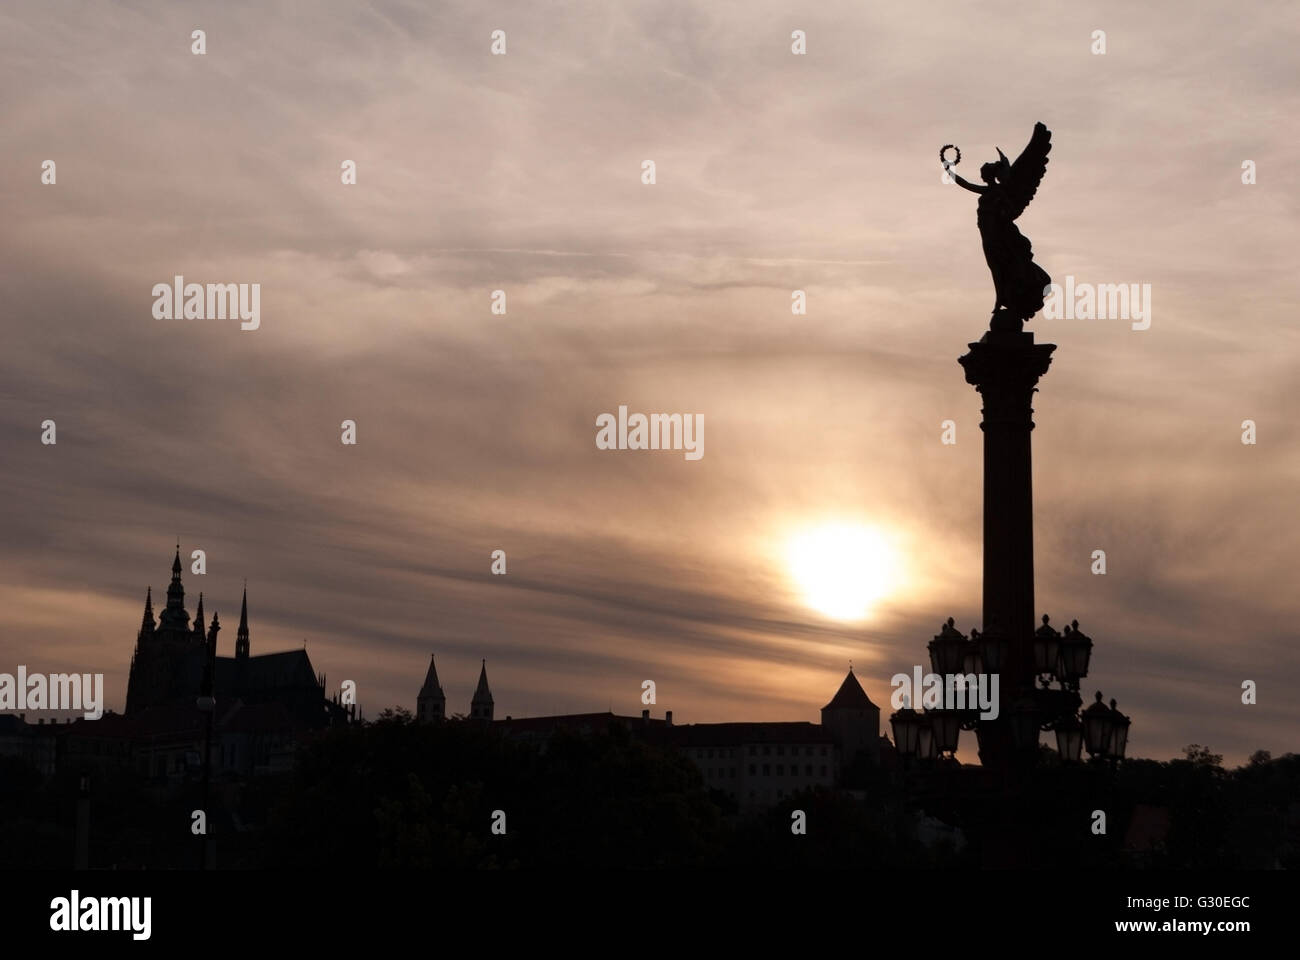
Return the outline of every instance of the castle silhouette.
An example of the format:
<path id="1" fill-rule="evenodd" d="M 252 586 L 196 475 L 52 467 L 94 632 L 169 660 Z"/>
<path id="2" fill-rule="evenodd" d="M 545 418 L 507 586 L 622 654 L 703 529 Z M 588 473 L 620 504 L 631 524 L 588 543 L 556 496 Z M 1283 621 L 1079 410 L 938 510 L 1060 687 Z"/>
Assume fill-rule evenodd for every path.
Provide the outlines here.
<path id="1" fill-rule="evenodd" d="M 151 587 L 147 591 L 144 613 L 130 667 L 125 713 L 126 717 L 139 717 L 160 707 L 192 707 L 200 693 L 209 642 L 214 643 L 221 626 L 215 612 L 205 636 L 202 594 L 191 627 L 181 579 L 182 567 L 178 548 L 173 564 L 166 605 L 155 625 Z M 236 637 L 234 657 L 216 657 L 212 693 L 221 707 L 264 705 L 279 705 L 298 726 L 310 728 L 327 725 L 337 712 L 324 695 L 324 677 L 315 674 L 305 648 L 252 656 L 245 587 Z"/>
<path id="2" fill-rule="evenodd" d="M 834 696 L 821 710 L 821 722 L 746 722 L 674 724 L 671 710 L 662 719 L 650 717 L 650 709 L 643 709 L 640 717 L 617 715 L 613 711 L 494 720 L 495 706 L 483 660 L 467 720 L 487 724 L 505 736 L 543 743 L 559 731 L 584 735 L 601 734 L 616 725 L 649 742 L 681 752 L 698 767 L 707 787 L 727 794 L 744 810 L 775 804 L 794 792 L 816 786 L 832 787 L 843 784 L 855 768 L 878 765 L 894 751 L 888 740 L 880 735 L 880 711 L 864 691 L 851 667 Z M 424 681 L 417 695 L 415 721 L 430 725 L 447 721 L 446 698 L 439 679 L 433 654 Z"/>
<path id="3" fill-rule="evenodd" d="M 165 606 L 155 621 L 151 588 L 147 588 L 145 606 L 130 665 L 125 713 L 106 712 L 99 720 L 79 719 L 68 724 L 37 727 L 31 740 L 46 769 L 65 766 L 84 770 L 116 766 L 129 768 L 151 779 L 178 782 L 199 776 L 209 716 L 199 705 L 211 645 L 214 651 L 221 626 L 215 612 L 205 632 L 202 594 L 192 621 L 186 609 L 179 546 L 172 567 Z M 210 771 L 215 775 L 253 776 L 291 770 L 299 741 L 313 732 L 356 719 L 356 710 L 326 696 L 325 675 L 315 673 L 306 649 L 252 655 L 245 587 L 233 657 L 213 657 L 212 694 L 215 701 Z"/>
<path id="4" fill-rule="evenodd" d="M 305 649 L 253 655 L 245 587 L 232 657 L 214 656 L 221 626 L 216 612 L 206 626 L 201 594 L 193 619 L 186 609 L 179 546 L 173 560 L 165 605 L 156 618 L 149 586 L 131 660 L 124 714 L 106 712 L 100 719 L 33 725 L 16 716 L 5 734 L 47 774 L 61 767 L 90 770 L 114 767 L 131 769 L 152 780 L 179 783 L 200 776 L 209 714 L 200 708 L 207 666 L 211 662 L 212 727 L 211 774 L 245 777 L 290 771 L 300 744 L 320 730 L 358 720 L 358 709 L 326 694 L 325 675 L 316 673 Z M 866 694 L 851 667 L 831 700 L 820 710 L 820 721 L 673 724 L 672 710 L 655 719 L 646 708 L 639 717 L 606 712 L 498 719 L 484 659 L 467 715 L 448 716 L 446 699 L 432 655 L 413 715 L 418 724 L 465 721 L 484 725 L 499 735 L 542 744 L 559 731 L 596 736 L 616 725 L 658 747 L 680 752 L 698 767 L 706 785 L 731 796 L 741 808 L 764 807 L 811 786 L 843 786 L 852 771 L 876 765 L 893 756 L 893 746 L 880 733 L 880 710 Z"/>

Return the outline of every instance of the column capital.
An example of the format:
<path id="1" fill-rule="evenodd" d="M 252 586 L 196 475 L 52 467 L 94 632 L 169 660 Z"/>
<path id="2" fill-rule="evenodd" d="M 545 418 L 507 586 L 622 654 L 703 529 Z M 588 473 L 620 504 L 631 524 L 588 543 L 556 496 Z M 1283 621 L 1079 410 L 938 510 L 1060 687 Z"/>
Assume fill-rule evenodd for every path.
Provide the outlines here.
<path id="1" fill-rule="evenodd" d="M 957 361 L 963 366 L 967 382 L 973 384 L 984 400 L 982 429 L 987 430 L 990 425 L 1014 425 L 1033 429 L 1030 401 L 1039 379 L 1048 369 L 1056 344 L 1035 344 L 1032 332 L 988 331 L 980 341 L 968 344 L 971 350 Z"/>
<path id="2" fill-rule="evenodd" d="M 1032 388 L 1049 367 L 1052 353 L 1056 348 L 1055 344 L 1036 344 L 1032 332 L 987 331 L 980 341 L 968 344 L 970 351 L 958 360 L 965 370 L 966 380 L 982 392 L 986 386 L 1027 387 Z"/>

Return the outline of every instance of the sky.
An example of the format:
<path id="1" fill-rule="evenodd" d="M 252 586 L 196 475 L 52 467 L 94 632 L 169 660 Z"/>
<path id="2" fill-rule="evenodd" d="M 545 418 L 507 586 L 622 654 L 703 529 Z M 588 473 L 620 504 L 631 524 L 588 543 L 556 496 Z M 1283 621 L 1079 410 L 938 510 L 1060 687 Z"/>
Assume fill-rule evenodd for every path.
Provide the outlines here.
<path id="1" fill-rule="evenodd" d="M 499 716 L 640 709 L 644 679 L 676 721 L 816 720 L 850 665 L 887 719 L 892 674 L 912 671 L 944 619 L 979 627 L 982 517 L 980 402 L 956 361 L 987 326 L 993 295 L 975 224 L 975 197 L 941 181 L 938 147 L 958 144 L 968 179 L 1001 148 L 1014 159 L 1040 119 L 1054 132 L 1046 178 L 1019 224 L 1054 280 L 1150 284 L 1151 323 L 1036 317 L 1027 327 L 1058 350 L 1034 400 L 1036 606 L 1059 627 L 1075 618 L 1096 643 L 1084 696 L 1099 688 L 1133 719 L 1129 754 L 1166 759 L 1199 742 L 1239 764 L 1255 750 L 1295 751 L 1300 717 L 1296 571 L 1300 563 L 1296 189 L 1285 180 L 1297 111 L 1295 4 L 1065 3 L 476 2 L 75 4 L 18 1 L 0 8 L 0 257 L 0 670 L 104 672 L 108 706 L 120 711 L 146 587 L 165 592 L 174 548 L 206 551 L 206 574 L 185 573 L 186 601 L 222 615 L 221 654 L 232 655 L 241 586 L 248 581 L 252 653 L 305 647 L 332 690 L 352 679 L 366 715 L 413 703 L 433 653 L 451 711 L 466 711 L 484 657 Z M 815 610 L 791 573 L 790 540 L 828 525 L 870 527 L 893 551 L 866 617 L 840 620 Z M 596 417 L 619 408 L 703 415 L 705 456 L 596 448 Z M 153 287 L 178 275 L 193 283 L 260 283 L 261 321 L 155 318 Z M 1241 704 L 1242 681 L 1258 683 L 1258 703 Z M 492 551 L 506 551 L 507 574 L 490 573 Z M 340 442 L 343 420 L 356 421 L 356 445 Z M 793 290 L 806 291 L 807 314 L 791 313 Z M 43 420 L 56 421 L 57 444 L 41 443 Z M 491 54 L 493 30 L 506 32 L 506 55 Z M 493 290 L 506 291 L 506 315 L 491 313 Z"/>

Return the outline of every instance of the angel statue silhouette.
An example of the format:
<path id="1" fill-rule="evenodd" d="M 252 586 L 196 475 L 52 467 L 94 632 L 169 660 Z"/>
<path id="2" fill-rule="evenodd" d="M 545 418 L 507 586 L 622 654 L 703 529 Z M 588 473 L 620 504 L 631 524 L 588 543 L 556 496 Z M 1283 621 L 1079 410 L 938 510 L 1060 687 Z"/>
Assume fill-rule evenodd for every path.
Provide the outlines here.
<path id="1" fill-rule="evenodd" d="M 984 185 L 973 184 L 955 173 L 952 168 L 960 159 L 960 150 L 952 162 L 943 157 L 947 147 L 939 153 L 945 169 L 958 185 L 978 195 L 977 222 L 987 263 L 994 282 L 996 297 L 991 323 L 992 330 L 1020 331 L 1023 323 L 1043 307 L 1046 289 L 1051 282 L 1050 276 L 1033 261 L 1030 241 L 1020 232 L 1015 222 L 1028 206 L 1044 176 L 1051 146 L 1051 132 L 1040 122 L 1035 125 L 1031 140 L 1013 164 L 998 148 L 999 161 L 984 164 L 979 171 Z"/>

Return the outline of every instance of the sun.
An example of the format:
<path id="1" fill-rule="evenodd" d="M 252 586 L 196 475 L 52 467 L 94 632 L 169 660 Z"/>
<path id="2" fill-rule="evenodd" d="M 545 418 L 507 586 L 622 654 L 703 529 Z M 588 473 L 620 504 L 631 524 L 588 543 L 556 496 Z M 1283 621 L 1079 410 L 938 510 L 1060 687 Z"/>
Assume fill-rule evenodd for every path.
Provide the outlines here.
<path id="1" fill-rule="evenodd" d="M 800 532 L 789 540 L 786 557 L 789 572 L 811 608 L 832 619 L 850 621 L 865 619 L 878 601 L 892 590 L 897 580 L 897 555 L 886 537 L 878 530 L 867 525 L 838 523 L 825 525 Z"/>

